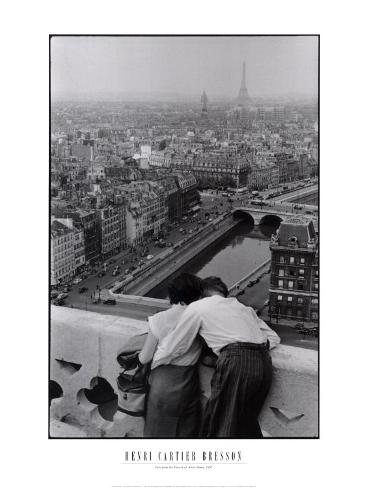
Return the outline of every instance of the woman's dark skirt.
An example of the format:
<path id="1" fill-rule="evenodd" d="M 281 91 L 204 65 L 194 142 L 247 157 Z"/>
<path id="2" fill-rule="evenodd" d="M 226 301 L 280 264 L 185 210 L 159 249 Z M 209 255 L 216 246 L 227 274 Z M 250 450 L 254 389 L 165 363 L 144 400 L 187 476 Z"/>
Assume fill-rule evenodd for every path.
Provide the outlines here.
<path id="1" fill-rule="evenodd" d="M 150 388 L 148 396 L 146 414 L 144 433 L 144 437 L 163 438 L 188 438 L 197 437 L 198 433 L 199 413 L 199 382 L 197 365 L 191 366 L 185 366 L 163 365 L 152 370 L 149 378 Z"/>

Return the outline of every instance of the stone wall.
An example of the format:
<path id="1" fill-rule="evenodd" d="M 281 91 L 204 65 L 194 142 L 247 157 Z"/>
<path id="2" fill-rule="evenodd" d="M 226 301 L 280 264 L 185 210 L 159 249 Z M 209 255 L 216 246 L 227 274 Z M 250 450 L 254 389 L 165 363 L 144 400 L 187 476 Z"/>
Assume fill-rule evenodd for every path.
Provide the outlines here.
<path id="1" fill-rule="evenodd" d="M 51 340 L 50 363 L 50 379 L 55 390 L 59 385 L 63 395 L 51 401 L 51 418 L 66 423 L 69 428 L 65 431 L 70 434 L 70 427 L 81 428 L 87 437 L 121 437 L 130 436 L 134 437 L 142 435 L 143 420 L 116 411 L 117 405 L 113 402 L 96 404 L 88 400 L 88 392 L 102 383 L 102 388 L 106 388 L 106 382 L 117 392 L 116 380 L 121 369 L 115 358 L 120 352 L 135 350 L 142 346 L 148 329 L 147 322 L 62 307 L 51 306 Z M 51 422 L 50 436 L 63 436 L 64 431 L 58 422 Z M 104 400 L 103 390 L 102 394 L 97 396 Z M 106 391 L 107 400 L 110 394 Z"/>
<path id="2" fill-rule="evenodd" d="M 129 416 L 117 411 L 117 400 L 111 400 L 111 391 L 117 392 L 116 378 L 122 370 L 115 359 L 119 352 L 133 350 L 142 346 L 147 328 L 147 322 L 62 307 L 51 306 L 51 339 L 50 378 L 54 397 L 51 402 L 51 414 L 50 437 L 141 437 L 143 430 L 143 419 Z M 317 352 L 288 346 L 280 346 L 272 352 L 274 371 L 273 385 L 261 415 L 261 425 L 265 435 L 275 437 L 318 437 L 318 395 Z M 210 395 L 210 381 L 213 370 L 201 365 L 200 370 L 202 397 L 203 402 Z M 92 395 L 95 402 L 90 401 Z"/>

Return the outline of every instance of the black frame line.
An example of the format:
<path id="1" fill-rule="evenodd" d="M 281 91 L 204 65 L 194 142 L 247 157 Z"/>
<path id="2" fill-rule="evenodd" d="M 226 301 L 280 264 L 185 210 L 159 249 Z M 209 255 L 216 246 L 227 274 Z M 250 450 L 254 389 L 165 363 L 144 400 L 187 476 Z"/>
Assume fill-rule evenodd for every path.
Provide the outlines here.
<path id="1" fill-rule="evenodd" d="M 319 226 L 319 267 L 320 269 L 320 221 L 321 223 L 320 201 L 320 98 L 320 34 L 258 34 L 176 34 L 49 34 L 49 132 L 48 136 L 49 144 L 48 211 L 48 383 L 47 387 L 49 387 L 51 362 L 50 354 L 51 350 L 51 302 L 50 297 L 51 281 L 50 277 L 51 265 L 51 248 L 50 244 L 51 230 L 51 103 L 52 99 L 51 94 L 51 41 L 53 37 L 122 37 L 126 38 L 133 37 L 318 37 L 318 154 L 318 172 Z M 320 365 L 321 335 L 319 335 L 318 351 L 318 437 L 268 437 L 260 439 L 245 439 L 248 440 L 267 441 L 283 439 L 286 440 L 320 440 Z M 48 440 L 88 440 L 99 439 L 116 440 L 143 439 L 147 441 L 161 440 L 163 438 L 147 438 L 141 437 L 127 438 L 123 437 L 119 438 L 87 437 L 83 438 L 75 437 L 53 437 L 50 433 L 50 421 L 49 392 L 47 398 Z M 216 438 L 216 440 L 222 441 L 238 439 L 234 437 Z M 206 439 L 186 437 L 181 440 L 187 439 L 200 441 Z M 320 304 L 321 288 L 319 285 L 319 303 L 318 310 L 320 311 Z M 319 270 L 319 283 L 321 283 L 320 270 Z M 319 327 L 320 325 L 320 313 L 319 314 Z M 140 465 L 145 463 L 135 463 Z"/>

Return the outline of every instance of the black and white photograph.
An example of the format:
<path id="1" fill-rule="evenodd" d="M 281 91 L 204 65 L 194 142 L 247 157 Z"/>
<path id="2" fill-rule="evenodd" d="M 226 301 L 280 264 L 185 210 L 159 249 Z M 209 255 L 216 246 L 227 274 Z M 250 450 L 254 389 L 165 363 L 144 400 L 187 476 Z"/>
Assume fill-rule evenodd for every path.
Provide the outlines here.
<path id="1" fill-rule="evenodd" d="M 49 35 L 49 117 L 49 396 L 48 437 L 52 439 L 106 438 L 195 439 L 319 439 L 319 431 L 319 145 L 319 58 L 320 38 L 319 34 L 263 35 Z"/>
<path id="2" fill-rule="evenodd" d="M 11 487 L 70 488 L 340 488 L 363 486 L 366 331 L 364 313 L 366 271 L 365 188 L 365 17 L 361 1 L 328 4 L 315 1 L 168 1 L 67 0 L 51 2 L 15 0 L 2 6 L 2 28 L 2 283 L 2 485 Z"/>

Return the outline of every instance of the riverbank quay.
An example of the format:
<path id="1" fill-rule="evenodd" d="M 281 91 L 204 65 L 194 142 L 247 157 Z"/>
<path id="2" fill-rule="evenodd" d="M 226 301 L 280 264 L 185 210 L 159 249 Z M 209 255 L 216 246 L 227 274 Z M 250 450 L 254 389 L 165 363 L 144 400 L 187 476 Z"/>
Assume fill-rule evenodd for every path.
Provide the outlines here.
<path id="1" fill-rule="evenodd" d="M 126 278 L 125 280 L 119 282 L 109 290 L 114 295 L 118 294 L 143 296 L 158 285 L 165 279 L 185 265 L 204 251 L 218 240 L 222 238 L 240 222 L 234 219 L 231 213 L 228 213 L 219 217 L 206 225 L 196 233 L 188 236 L 152 261 L 149 265 Z"/>
<path id="2" fill-rule="evenodd" d="M 263 275 L 269 273 L 271 260 L 272 259 L 268 258 L 261 264 L 241 279 L 234 284 L 229 288 L 229 296 L 237 296 L 243 293 L 243 291 L 251 282 L 254 284 L 259 281 Z"/>
<path id="3" fill-rule="evenodd" d="M 297 189 L 288 193 L 287 195 L 282 195 L 279 197 L 274 199 L 273 201 L 278 202 L 285 203 L 289 202 L 290 203 L 298 203 L 296 202 L 307 204 L 308 200 L 312 201 L 314 197 L 318 197 L 318 185 L 314 185 L 314 186 L 302 189 Z M 318 205 L 310 205 L 310 206 L 315 206 L 315 208 L 318 208 Z"/>

